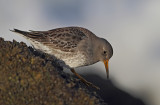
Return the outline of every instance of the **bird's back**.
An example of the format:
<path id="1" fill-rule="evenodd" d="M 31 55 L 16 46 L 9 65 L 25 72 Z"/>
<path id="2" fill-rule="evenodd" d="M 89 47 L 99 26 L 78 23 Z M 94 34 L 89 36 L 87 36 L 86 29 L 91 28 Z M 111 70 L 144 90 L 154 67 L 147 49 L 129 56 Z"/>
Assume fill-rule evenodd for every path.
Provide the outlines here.
<path id="1" fill-rule="evenodd" d="M 21 34 L 27 39 L 28 39 L 35 49 L 39 50 L 45 53 L 47 53 L 53 55 L 59 59 L 63 60 L 68 65 L 71 67 L 77 67 L 89 64 L 87 62 L 88 57 L 90 57 L 89 54 L 86 54 L 93 48 L 88 47 L 89 43 L 90 44 L 91 40 L 90 36 L 95 36 L 93 33 L 88 30 L 84 28 L 78 27 L 66 27 L 64 28 L 60 28 L 54 29 L 47 31 L 33 31 L 27 32 L 16 29 L 12 30 L 15 32 Z M 91 53 L 90 55 L 92 55 Z"/>

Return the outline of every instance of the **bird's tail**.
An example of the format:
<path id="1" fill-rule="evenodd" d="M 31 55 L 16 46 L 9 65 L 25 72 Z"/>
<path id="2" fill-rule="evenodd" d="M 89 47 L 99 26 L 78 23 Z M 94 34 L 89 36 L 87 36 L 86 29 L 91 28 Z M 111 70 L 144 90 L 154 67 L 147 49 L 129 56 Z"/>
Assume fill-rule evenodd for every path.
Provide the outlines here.
<path id="1" fill-rule="evenodd" d="M 25 36 L 27 36 L 29 32 L 23 31 L 16 29 L 11 30 L 9 31 L 15 32 L 21 34 Z"/>

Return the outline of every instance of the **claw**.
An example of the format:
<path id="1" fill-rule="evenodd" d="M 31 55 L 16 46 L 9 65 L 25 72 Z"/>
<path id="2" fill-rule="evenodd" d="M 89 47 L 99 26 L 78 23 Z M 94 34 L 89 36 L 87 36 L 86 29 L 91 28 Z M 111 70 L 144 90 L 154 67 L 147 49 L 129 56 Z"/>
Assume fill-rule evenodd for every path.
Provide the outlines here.
<path id="1" fill-rule="evenodd" d="M 78 74 L 76 73 L 74 69 L 71 69 L 71 70 L 83 83 L 89 87 L 90 86 L 97 89 L 98 90 L 100 90 L 100 88 L 90 82 L 89 82 L 82 77 Z"/>
<path id="2" fill-rule="evenodd" d="M 99 87 L 95 85 L 90 82 L 89 82 L 86 80 L 85 79 L 81 79 L 82 82 L 89 87 L 90 86 L 97 89 L 97 90 L 101 90 L 100 89 Z"/>

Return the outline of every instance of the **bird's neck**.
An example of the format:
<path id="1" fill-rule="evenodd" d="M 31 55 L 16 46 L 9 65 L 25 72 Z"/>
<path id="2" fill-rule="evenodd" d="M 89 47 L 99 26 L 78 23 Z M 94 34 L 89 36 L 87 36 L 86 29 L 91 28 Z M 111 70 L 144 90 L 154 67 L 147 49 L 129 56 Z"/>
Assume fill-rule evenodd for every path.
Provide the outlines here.
<path id="1" fill-rule="evenodd" d="M 94 41 L 92 41 L 92 45 L 94 45 L 94 46 L 92 46 L 93 47 L 92 50 L 93 50 L 93 57 L 92 58 L 94 62 L 98 62 L 99 60 L 98 58 L 99 58 L 99 53 L 96 52 L 100 52 L 98 50 L 99 45 L 98 44 L 99 42 L 98 41 L 100 41 L 100 40 L 97 40 L 97 39 L 99 39 L 99 37 L 95 37 L 96 39 L 95 41 L 94 38 L 92 40 L 94 40 Z M 93 44 L 94 43 L 94 44 Z"/>

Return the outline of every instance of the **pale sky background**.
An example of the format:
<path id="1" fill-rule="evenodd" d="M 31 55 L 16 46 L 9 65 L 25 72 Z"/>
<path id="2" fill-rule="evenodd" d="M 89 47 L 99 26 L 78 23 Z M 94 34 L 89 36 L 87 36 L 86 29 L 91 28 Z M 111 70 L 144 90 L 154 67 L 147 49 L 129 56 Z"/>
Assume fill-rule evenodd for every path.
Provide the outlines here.
<path id="1" fill-rule="evenodd" d="M 159 83 L 160 77 L 160 0 L 0 0 L 0 37 L 2 37 L 6 40 L 12 40 L 23 41 L 29 45 L 30 45 L 25 39 L 21 37 L 16 34 L 9 31 L 9 29 L 17 28 L 23 30 L 47 30 L 59 27 L 70 26 L 81 26 L 86 28 L 92 31 L 98 36 L 103 37 L 109 41 L 112 45 L 114 50 L 114 54 L 109 63 L 110 71 L 110 77 L 112 81 L 116 84 L 116 86 L 128 92 L 133 95 L 142 99 L 149 105 L 160 105 L 160 81 Z M 103 63 L 100 62 L 88 67 L 78 69 L 77 72 L 86 73 L 94 73 L 103 77 L 106 78 L 106 74 L 105 69 Z"/>

